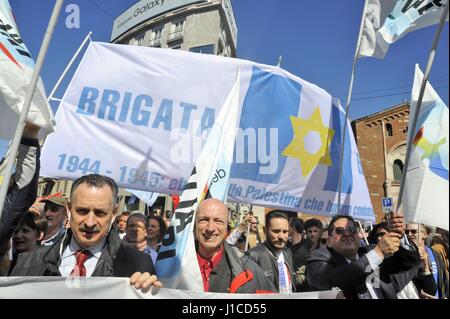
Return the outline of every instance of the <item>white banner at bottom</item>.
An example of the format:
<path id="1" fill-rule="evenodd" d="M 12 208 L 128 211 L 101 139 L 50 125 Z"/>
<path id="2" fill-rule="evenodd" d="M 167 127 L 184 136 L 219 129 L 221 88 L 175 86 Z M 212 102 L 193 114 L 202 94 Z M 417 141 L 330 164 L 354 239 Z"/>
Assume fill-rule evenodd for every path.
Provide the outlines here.
<path id="1" fill-rule="evenodd" d="M 140 299 L 247 299 L 335 299 L 340 291 L 336 289 L 327 291 L 323 291 L 289 294 L 237 294 L 197 292 L 182 290 L 164 288 L 158 289 L 152 288 L 148 293 L 143 293 L 130 285 L 129 278 L 84 277 L 72 279 L 60 277 L 5 277 L 0 279 L 0 298 L 3 299 Z"/>

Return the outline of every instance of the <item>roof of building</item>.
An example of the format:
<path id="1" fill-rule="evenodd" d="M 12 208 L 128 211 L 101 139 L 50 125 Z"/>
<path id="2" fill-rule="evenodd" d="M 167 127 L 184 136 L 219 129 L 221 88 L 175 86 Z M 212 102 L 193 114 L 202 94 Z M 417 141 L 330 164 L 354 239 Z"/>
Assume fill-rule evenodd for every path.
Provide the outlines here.
<path id="1" fill-rule="evenodd" d="M 368 115 L 352 121 L 353 122 L 358 122 L 365 121 L 372 118 L 377 117 L 382 117 L 385 115 L 383 114 L 388 114 L 400 111 L 401 109 L 408 108 L 408 110 L 410 106 L 409 102 L 406 101 L 402 103 L 389 108 L 372 114 Z"/>

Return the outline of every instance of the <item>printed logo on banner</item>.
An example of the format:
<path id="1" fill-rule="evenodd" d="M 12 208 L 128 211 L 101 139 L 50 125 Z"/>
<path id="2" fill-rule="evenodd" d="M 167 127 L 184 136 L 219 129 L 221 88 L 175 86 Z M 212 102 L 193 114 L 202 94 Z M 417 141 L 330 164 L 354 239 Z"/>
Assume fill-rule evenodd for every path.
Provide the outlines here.
<path id="1" fill-rule="evenodd" d="M 449 171 L 448 162 L 449 158 L 448 141 L 441 131 L 439 125 L 428 125 L 424 122 L 429 122 L 430 124 L 439 123 L 443 112 L 445 114 L 446 106 L 442 101 L 438 101 L 436 106 L 430 106 L 429 110 L 420 115 L 417 127 L 420 128 L 414 137 L 413 144 L 416 148 L 419 148 L 422 152 L 421 161 L 428 160 L 429 162 L 429 169 L 438 176 L 448 181 L 449 177 Z"/>
<path id="2" fill-rule="evenodd" d="M 5 22 L 0 18 L 0 51 L 10 60 L 20 68 L 22 68 L 19 63 L 25 64 L 31 67 L 34 67 L 34 63 L 28 50 L 25 45 L 20 36 L 17 32 L 15 26 L 11 25 L 5 18 Z M 11 11 L 8 12 L 12 15 Z"/>
<path id="3" fill-rule="evenodd" d="M 240 124 L 240 128 L 245 133 L 250 131 L 255 132 L 256 148 L 246 147 L 235 150 L 235 160 L 231 170 L 231 178 L 235 178 L 264 183 L 278 183 L 287 159 L 281 152 L 292 142 L 293 132 L 290 117 L 297 116 L 300 102 L 301 85 L 289 79 L 260 69 L 254 66 L 251 81 L 243 103 Z M 267 154 L 275 154 L 268 159 L 273 163 L 262 163 L 261 156 L 267 156 Z M 267 169 L 267 165 L 275 165 L 274 169 Z M 257 156 L 259 160 L 251 160 Z M 250 152 L 256 152 L 252 157 Z M 277 146 L 277 150 L 270 149 Z M 265 116 L 256 116 L 263 113 Z"/>

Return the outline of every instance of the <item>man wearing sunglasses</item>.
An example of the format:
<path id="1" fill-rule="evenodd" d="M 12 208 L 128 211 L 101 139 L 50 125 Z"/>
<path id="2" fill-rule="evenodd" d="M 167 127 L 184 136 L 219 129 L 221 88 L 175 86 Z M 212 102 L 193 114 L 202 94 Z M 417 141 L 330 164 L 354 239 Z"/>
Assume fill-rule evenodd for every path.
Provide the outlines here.
<path id="1" fill-rule="evenodd" d="M 312 290 L 327 290 L 337 287 L 342 290 L 346 298 L 362 299 L 397 298 L 397 293 L 405 287 L 411 279 L 405 275 L 397 278 L 397 274 L 402 273 L 413 268 L 419 264 L 420 260 L 418 253 L 414 246 L 410 244 L 404 235 L 403 217 L 394 214 L 388 225 L 390 232 L 381 237 L 376 245 L 360 247 L 359 237 L 355 221 L 349 215 L 337 215 L 331 221 L 329 227 L 329 243 L 327 247 L 314 251 L 308 261 L 306 269 L 307 280 Z"/>

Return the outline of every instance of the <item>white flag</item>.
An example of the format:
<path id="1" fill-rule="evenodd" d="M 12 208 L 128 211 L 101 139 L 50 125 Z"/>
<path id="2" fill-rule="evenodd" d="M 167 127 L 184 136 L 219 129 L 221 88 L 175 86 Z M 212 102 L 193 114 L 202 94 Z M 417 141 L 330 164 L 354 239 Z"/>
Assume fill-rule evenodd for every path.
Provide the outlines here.
<path id="1" fill-rule="evenodd" d="M 343 167 L 341 212 L 360 220 L 375 221 L 373 210 L 358 151 L 349 121 L 345 122 L 345 112 L 341 105 L 324 90 L 278 67 L 259 64 L 249 61 L 188 52 L 184 51 L 91 42 L 81 63 L 62 100 L 56 116 L 59 127 L 58 131 L 47 138 L 42 151 L 40 174 L 44 176 L 67 179 L 77 179 L 81 174 L 96 173 L 110 176 L 123 188 L 180 195 L 203 149 L 202 137 L 213 125 L 222 108 L 235 81 L 237 67 L 241 73 L 240 117 L 228 193 L 228 200 L 250 204 L 332 217 L 337 211 L 338 179 L 343 129 L 347 130 Z M 225 171 L 219 164 L 213 180 L 222 179 Z"/>
<path id="2" fill-rule="evenodd" d="M 226 197 L 231 165 L 232 162 L 240 107 L 239 103 L 240 85 L 240 71 L 238 71 L 237 79 L 230 93 L 213 126 L 191 175 L 187 183 L 186 188 L 181 195 L 180 201 L 158 254 L 156 265 L 156 272 L 159 279 L 163 282 L 165 287 L 196 291 L 204 291 L 202 279 L 196 254 L 194 234 L 195 214 L 198 204 L 207 197 L 212 197 L 224 200 Z M 222 173 L 220 177 L 216 175 L 220 169 Z"/>
<path id="3" fill-rule="evenodd" d="M 415 132 L 410 131 L 409 142 L 413 144 L 404 190 L 404 209 L 407 222 L 421 223 L 438 227 L 448 230 L 449 224 L 449 110 L 429 83 L 427 83 Z M 411 118 L 414 116 L 423 77 L 424 76 L 417 64 L 411 102 Z"/>
<path id="4" fill-rule="evenodd" d="M 19 115 L 22 110 L 26 95 L 34 68 L 34 62 L 27 48 L 21 39 L 16 25 L 13 16 L 8 0 L 0 0 L 0 116 L 0 138 L 7 139 L 11 139 L 17 126 Z M 54 131 L 54 121 L 53 114 L 47 101 L 43 83 L 39 80 L 28 115 L 28 120 L 38 126 L 44 128 L 50 132 Z"/>
<path id="5" fill-rule="evenodd" d="M 389 49 L 389 45 L 399 39 L 407 33 L 413 31 L 439 23 L 443 9 L 447 4 L 448 0 L 367 0 L 366 10 L 363 14 L 363 29 L 358 53 L 358 57 L 372 57 L 383 58 Z"/>

